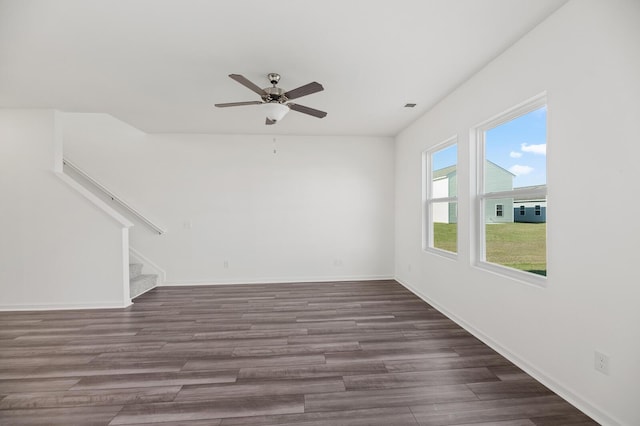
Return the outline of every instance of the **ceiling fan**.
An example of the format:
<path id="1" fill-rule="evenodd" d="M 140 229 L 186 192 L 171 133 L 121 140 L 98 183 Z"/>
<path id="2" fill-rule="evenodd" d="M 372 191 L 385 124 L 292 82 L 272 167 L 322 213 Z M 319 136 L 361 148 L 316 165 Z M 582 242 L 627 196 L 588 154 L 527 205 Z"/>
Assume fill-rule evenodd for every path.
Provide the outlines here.
<path id="1" fill-rule="evenodd" d="M 243 76 L 238 74 L 230 74 L 229 77 L 260 95 L 261 101 L 252 101 L 238 102 L 215 104 L 216 107 L 227 107 L 251 105 L 265 105 L 266 119 L 265 125 L 272 125 L 279 121 L 291 110 L 292 110 L 320 118 L 326 117 L 327 113 L 319 110 L 288 101 L 324 90 L 323 86 L 315 81 L 292 90 L 286 91 L 276 86 L 280 79 L 280 75 L 276 73 L 269 73 L 267 76 L 273 87 L 261 88 Z"/>

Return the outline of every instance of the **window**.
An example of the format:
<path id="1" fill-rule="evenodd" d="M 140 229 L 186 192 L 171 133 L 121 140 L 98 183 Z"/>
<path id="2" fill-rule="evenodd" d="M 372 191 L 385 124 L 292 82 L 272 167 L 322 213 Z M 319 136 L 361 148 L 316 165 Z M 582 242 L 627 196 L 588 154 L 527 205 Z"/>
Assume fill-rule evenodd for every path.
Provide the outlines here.
<path id="1" fill-rule="evenodd" d="M 423 246 L 425 250 L 432 250 L 441 254 L 450 255 L 457 253 L 457 138 L 454 137 L 425 152 L 423 156 L 424 180 L 424 233 Z"/>
<path id="2" fill-rule="evenodd" d="M 547 110 L 545 97 L 541 96 L 488 122 L 477 129 L 478 152 L 478 230 L 477 265 L 481 267 L 531 282 L 544 284 L 547 273 L 546 240 L 546 216 L 540 212 L 547 207 L 546 156 L 546 132 Z M 516 221 L 514 202 L 533 199 L 542 201 L 534 206 L 534 216 L 526 215 L 526 205 L 520 205 Z"/>

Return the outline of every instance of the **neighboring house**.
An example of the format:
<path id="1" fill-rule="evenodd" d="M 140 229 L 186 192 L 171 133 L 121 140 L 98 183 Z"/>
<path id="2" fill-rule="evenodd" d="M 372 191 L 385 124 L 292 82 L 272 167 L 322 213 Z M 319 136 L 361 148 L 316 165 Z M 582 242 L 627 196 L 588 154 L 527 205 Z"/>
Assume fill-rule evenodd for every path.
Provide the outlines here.
<path id="1" fill-rule="evenodd" d="M 546 223 L 546 211 L 547 203 L 546 199 L 518 199 L 514 201 L 513 213 L 514 217 L 514 222 L 529 223 Z"/>
<path id="2" fill-rule="evenodd" d="M 452 165 L 433 172 L 432 194 L 433 198 L 438 198 L 453 197 L 457 196 L 457 176 L 456 165 Z M 433 221 L 437 223 L 457 223 L 457 203 L 434 203 L 432 207 Z"/>
<path id="3" fill-rule="evenodd" d="M 456 166 L 454 165 L 433 171 L 433 198 L 441 198 L 457 196 L 456 190 L 457 186 L 457 173 Z M 485 165 L 487 173 L 486 186 L 487 192 L 512 190 L 514 174 L 490 161 L 487 160 Z M 485 223 L 496 223 L 513 222 L 514 218 L 512 197 L 503 199 L 489 200 L 485 206 Z M 435 223 L 457 223 L 457 203 L 434 203 L 432 212 Z"/>

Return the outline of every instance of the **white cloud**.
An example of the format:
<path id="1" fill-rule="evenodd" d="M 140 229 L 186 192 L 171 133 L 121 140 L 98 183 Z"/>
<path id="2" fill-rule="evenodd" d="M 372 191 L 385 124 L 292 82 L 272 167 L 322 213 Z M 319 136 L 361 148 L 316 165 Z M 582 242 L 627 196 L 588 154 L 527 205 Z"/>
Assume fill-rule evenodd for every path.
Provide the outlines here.
<path id="1" fill-rule="evenodd" d="M 520 152 L 511 151 L 510 153 L 510 157 L 513 158 L 518 158 L 522 157 L 523 154 Z"/>
<path id="2" fill-rule="evenodd" d="M 534 169 L 534 168 L 524 165 L 514 165 L 509 168 L 510 172 L 517 176 L 524 175 L 531 173 Z"/>
<path id="3" fill-rule="evenodd" d="M 525 143 L 521 143 L 521 150 L 524 152 L 530 152 L 535 154 L 546 155 L 546 144 L 535 144 L 529 145 Z"/>

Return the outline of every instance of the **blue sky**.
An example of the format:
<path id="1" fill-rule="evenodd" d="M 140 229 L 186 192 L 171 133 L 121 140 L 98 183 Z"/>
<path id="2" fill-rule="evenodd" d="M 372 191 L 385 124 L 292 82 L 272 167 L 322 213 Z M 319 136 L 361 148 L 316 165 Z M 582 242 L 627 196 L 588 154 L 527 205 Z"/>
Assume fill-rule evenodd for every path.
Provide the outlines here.
<path id="1" fill-rule="evenodd" d="M 485 144 L 486 158 L 496 164 L 510 171 L 517 176 L 514 179 L 514 188 L 525 186 L 546 184 L 546 119 L 547 111 L 545 106 L 487 131 L 485 135 Z M 457 150 L 456 146 L 452 146 L 433 154 L 433 170 L 456 164 Z"/>
<path id="2" fill-rule="evenodd" d="M 546 107 L 542 107 L 485 132 L 485 150 L 487 159 L 508 170 L 515 174 L 514 183 L 514 188 L 525 186 L 546 184 Z"/>
<path id="3" fill-rule="evenodd" d="M 432 156 L 433 170 L 439 170 L 439 169 L 453 165 L 457 163 L 457 143 L 446 148 L 436 152 Z"/>

